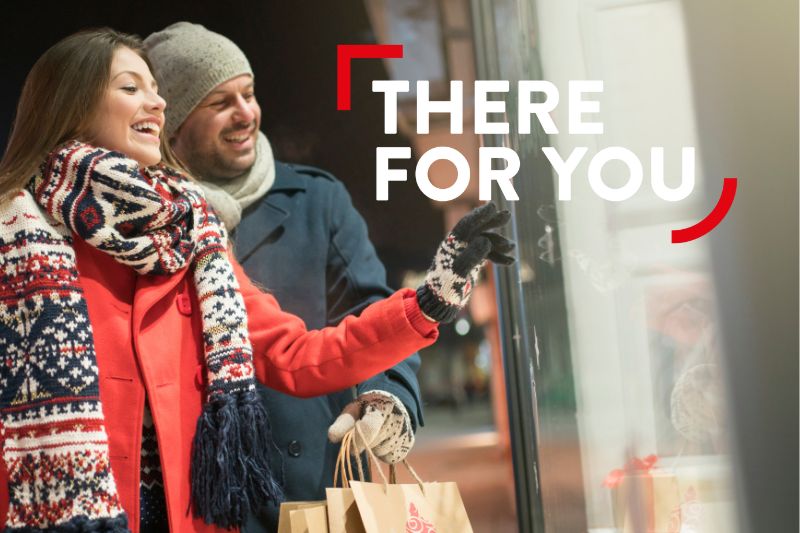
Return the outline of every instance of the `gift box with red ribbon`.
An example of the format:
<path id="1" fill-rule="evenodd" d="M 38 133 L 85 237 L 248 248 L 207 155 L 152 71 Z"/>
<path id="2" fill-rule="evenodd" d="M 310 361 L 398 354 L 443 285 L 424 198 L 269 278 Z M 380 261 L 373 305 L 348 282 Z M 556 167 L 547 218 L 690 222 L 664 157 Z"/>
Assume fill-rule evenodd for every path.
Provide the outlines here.
<path id="1" fill-rule="evenodd" d="M 657 455 L 651 455 L 644 458 L 633 458 L 621 469 L 612 470 L 607 476 L 603 484 L 611 490 L 615 526 L 622 533 L 679 533 L 681 529 L 681 499 L 677 480 L 674 474 L 661 470 L 655 466 L 658 460 Z"/>

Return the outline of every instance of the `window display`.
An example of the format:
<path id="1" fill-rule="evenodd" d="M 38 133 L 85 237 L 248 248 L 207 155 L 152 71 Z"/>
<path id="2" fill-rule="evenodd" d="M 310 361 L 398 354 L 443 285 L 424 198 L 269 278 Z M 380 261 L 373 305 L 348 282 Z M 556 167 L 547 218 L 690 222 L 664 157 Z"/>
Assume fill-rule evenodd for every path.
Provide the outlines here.
<path id="1" fill-rule="evenodd" d="M 506 100 L 509 135 L 483 138 L 487 146 L 506 146 L 520 154 L 521 170 L 513 182 L 522 201 L 507 203 L 514 210 L 516 238 L 521 250 L 517 271 L 507 281 L 507 297 L 509 378 L 525 389 L 527 377 L 531 406 L 516 410 L 516 429 L 531 435 L 516 438 L 515 459 L 521 489 L 520 506 L 531 506 L 529 519 L 533 531 L 620 533 L 644 531 L 663 533 L 736 531 L 720 347 L 707 239 L 672 245 L 670 230 L 690 226 L 705 215 L 698 194 L 689 194 L 679 203 L 643 186 L 620 201 L 598 195 L 590 174 L 592 157 L 612 147 L 625 147 L 638 161 L 649 162 L 653 146 L 676 156 L 664 158 L 664 186 L 675 189 L 692 173 L 700 186 L 705 178 L 700 167 L 686 170 L 686 158 L 677 157 L 689 146 L 702 153 L 696 129 L 680 2 L 552 0 L 502 0 L 483 4 L 479 16 L 492 21 L 479 27 L 487 55 L 479 77 L 510 80 L 512 89 Z M 602 117 L 603 131 L 580 135 L 570 134 L 568 108 L 556 105 L 549 113 L 558 130 L 518 134 L 516 81 L 544 78 L 564 93 L 572 80 L 603 80 L 604 90 L 591 96 L 600 103 L 593 117 Z M 544 146 L 566 155 L 579 148 L 586 156 L 574 164 L 569 202 L 559 196 L 559 175 L 541 152 Z M 632 176 L 629 166 L 613 160 L 604 165 L 601 179 L 609 190 L 621 191 Z"/>

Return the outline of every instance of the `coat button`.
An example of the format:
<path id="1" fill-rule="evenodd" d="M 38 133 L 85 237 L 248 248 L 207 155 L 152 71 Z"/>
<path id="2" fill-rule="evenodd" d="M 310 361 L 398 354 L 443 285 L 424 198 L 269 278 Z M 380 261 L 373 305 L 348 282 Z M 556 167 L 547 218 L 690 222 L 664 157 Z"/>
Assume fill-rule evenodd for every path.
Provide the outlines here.
<path id="1" fill-rule="evenodd" d="M 188 294 L 182 293 L 177 296 L 176 301 L 177 306 L 180 313 L 187 316 L 191 315 L 192 311 L 192 307 L 191 300 Z"/>
<path id="2" fill-rule="evenodd" d="M 293 457 L 298 457 L 301 455 L 302 447 L 298 441 L 294 440 L 289 443 L 287 448 L 289 454 Z"/>

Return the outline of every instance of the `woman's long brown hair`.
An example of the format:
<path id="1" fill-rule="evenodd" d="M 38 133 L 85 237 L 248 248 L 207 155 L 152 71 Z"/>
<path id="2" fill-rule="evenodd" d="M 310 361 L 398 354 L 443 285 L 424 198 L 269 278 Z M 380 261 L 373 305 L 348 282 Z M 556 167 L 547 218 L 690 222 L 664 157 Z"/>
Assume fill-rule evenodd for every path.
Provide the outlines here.
<path id="1" fill-rule="evenodd" d="M 105 94 L 108 84 L 115 51 L 121 47 L 129 48 L 142 57 L 149 66 L 140 37 L 106 28 L 79 32 L 63 39 L 47 50 L 36 62 L 27 77 L 22 90 L 7 147 L 0 163 L 0 201 L 7 198 L 25 186 L 51 150 L 69 140 L 83 138 Z M 161 147 L 164 162 L 182 170 L 164 138 Z"/>

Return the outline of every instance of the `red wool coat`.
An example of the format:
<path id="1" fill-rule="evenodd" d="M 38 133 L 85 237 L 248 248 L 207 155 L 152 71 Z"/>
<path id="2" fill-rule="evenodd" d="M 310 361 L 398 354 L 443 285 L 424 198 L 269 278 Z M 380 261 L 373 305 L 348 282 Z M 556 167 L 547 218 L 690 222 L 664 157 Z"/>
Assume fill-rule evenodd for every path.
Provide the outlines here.
<path id="1" fill-rule="evenodd" d="M 184 272 L 169 276 L 139 276 L 107 255 L 78 240 L 75 244 L 77 263 L 93 329 L 100 378 L 99 387 L 109 441 L 111 469 L 133 533 L 139 533 L 139 495 L 141 438 L 145 394 L 149 403 L 157 433 L 170 527 L 173 532 L 225 532 L 191 516 L 189 470 L 195 425 L 202 408 L 205 373 L 201 336 L 202 325 L 191 276 Z M 438 327 L 422 316 L 412 290 L 404 290 L 367 308 L 358 318 L 348 317 L 338 327 L 308 332 L 300 318 L 282 312 L 274 298 L 255 287 L 232 258 L 245 303 L 257 378 L 268 386 L 296 396 L 313 396 L 337 391 L 354 385 L 390 367 L 416 351 L 435 342 Z M 0 473 L 0 517 L 5 524 L 8 505 L 7 476 L 3 464 Z"/>

